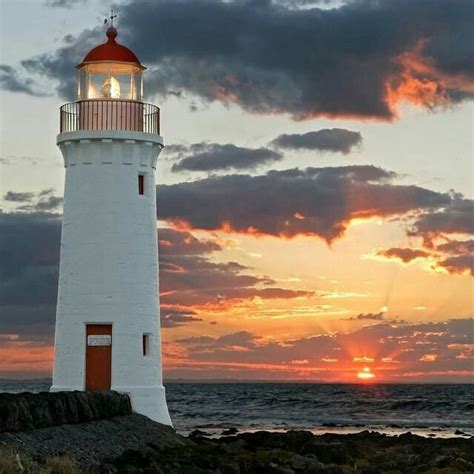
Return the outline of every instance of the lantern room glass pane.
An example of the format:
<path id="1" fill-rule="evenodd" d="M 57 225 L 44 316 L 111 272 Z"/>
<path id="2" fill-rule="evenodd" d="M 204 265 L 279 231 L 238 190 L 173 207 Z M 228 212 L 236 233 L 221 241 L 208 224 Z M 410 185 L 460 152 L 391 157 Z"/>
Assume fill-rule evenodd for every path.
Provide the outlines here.
<path id="1" fill-rule="evenodd" d="M 79 100 L 98 99 L 113 99 L 142 101 L 142 70 L 138 67 L 133 65 L 121 63 L 91 63 L 82 66 L 79 72 L 78 95 Z"/>

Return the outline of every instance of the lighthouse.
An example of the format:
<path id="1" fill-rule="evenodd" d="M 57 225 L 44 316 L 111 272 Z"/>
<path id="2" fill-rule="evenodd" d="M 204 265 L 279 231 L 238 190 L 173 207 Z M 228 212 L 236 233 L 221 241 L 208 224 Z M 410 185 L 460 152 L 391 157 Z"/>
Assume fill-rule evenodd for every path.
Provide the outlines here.
<path id="1" fill-rule="evenodd" d="M 114 390 L 130 394 L 133 410 L 163 424 L 171 425 L 163 386 L 159 313 L 155 172 L 158 155 L 163 147 L 163 139 L 160 135 L 160 111 L 158 107 L 143 102 L 143 73 L 145 69 L 132 51 L 116 41 L 117 29 L 112 26 L 106 30 L 107 42 L 92 49 L 78 66 L 78 100 L 60 107 L 60 132 L 57 136 L 57 143 L 63 155 L 65 170 L 64 213 L 62 227 L 58 296 L 55 333 L 55 354 L 52 391 L 91 391 Z"/>

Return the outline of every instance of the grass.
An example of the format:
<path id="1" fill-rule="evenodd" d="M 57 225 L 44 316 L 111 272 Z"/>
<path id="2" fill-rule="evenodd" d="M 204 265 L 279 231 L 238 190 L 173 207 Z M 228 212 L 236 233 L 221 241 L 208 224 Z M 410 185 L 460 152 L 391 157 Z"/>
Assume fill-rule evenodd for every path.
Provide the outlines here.
<path id="1" fill-rule="evenodd" d="M 42 467 L 40 471 L 43 474 L 77 474 L 81 472 L 76 466 L 74 462 L 71 458 L 64 456 L 58 457 L 53 457 L 47 458 L 45 463 Z"/>
<path id="2" fill-rule="evenodd" d="M 0 448 L 0 474 L 15 474 L 19 473 L 32 474 L 81 474 L 81 470 L 79 470 L 72 459 L 66 456 L 56 456 L 47 458 L 42 464 L 34 464 L 26 457 L 18 453 L 13 447 L 4 446 Z"/>

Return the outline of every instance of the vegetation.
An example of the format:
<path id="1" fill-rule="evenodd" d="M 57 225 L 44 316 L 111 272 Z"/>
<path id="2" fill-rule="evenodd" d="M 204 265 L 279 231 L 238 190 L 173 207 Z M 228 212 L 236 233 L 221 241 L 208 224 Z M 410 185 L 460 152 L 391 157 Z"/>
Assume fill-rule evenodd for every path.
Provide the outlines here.
<path id="1" fill-rule="evenodd" d="M 13 447 L 5 446 L 0 448 L 0 474 L 11 474 L 15 473 L 36 474 L 80 474 L 82 471 L 77 468 L 73 460 L 66 456 L 57 456 L 46 458 L 43 463 L 35 463 L 22 454 L 18 453 Z"/>

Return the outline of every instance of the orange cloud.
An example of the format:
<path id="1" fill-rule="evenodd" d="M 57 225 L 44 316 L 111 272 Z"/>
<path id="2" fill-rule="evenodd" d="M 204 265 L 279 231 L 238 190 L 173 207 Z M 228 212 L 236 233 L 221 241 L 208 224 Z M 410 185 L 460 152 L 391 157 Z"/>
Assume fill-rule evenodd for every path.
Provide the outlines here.
<path id="1" fill-rule="evenodd" d="M 0 345 L 0 373 L 5 375 L 22 373 L 44 375 L 51 373 L 53 359 L 54 349 L 51 345 L 38 344 L 13 338 L 7 343 Z"/>
<path id="2" fill-rule="evenodd" d="M 391 77 L 386 85 L 386 101 L 394 116 L 398 116 L 398 105 L 402 102 L 407 102 L 413 105 L 432 109 L 438 107 L 445 107 L 450 104 L 449 89 L 455 89 L 460 92 L 474 94 L 474 82 L 463 74 L 451 75 L 441 72 L 435 65 L 433 59 L 422 54 L 429 41 L 427 38 L 418 41 L 413 48 L 400 54 L 395 60 L 401 68 L 401 72 Z"/>

